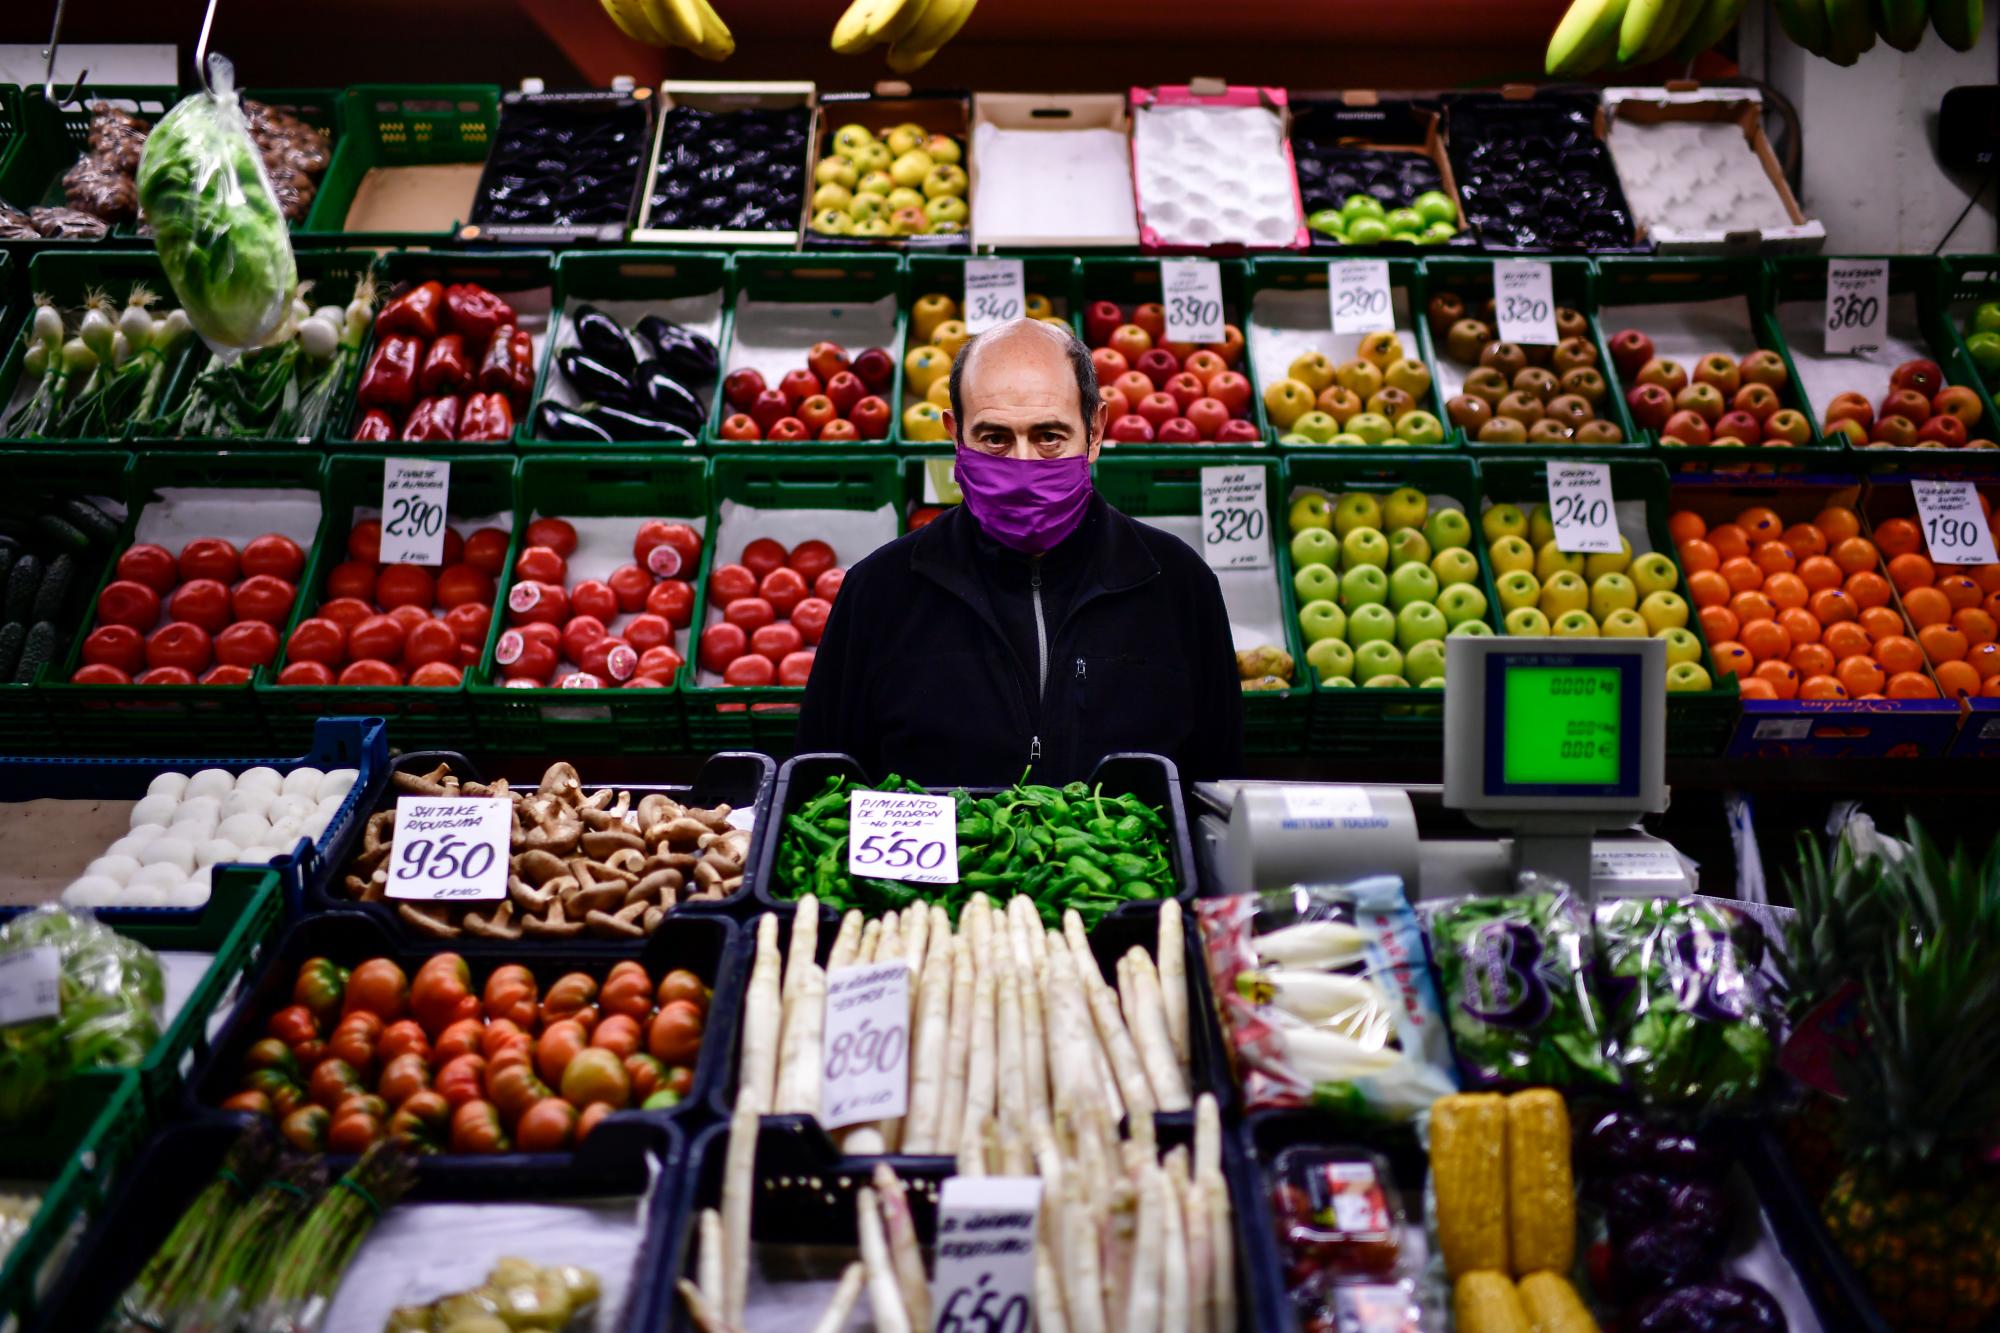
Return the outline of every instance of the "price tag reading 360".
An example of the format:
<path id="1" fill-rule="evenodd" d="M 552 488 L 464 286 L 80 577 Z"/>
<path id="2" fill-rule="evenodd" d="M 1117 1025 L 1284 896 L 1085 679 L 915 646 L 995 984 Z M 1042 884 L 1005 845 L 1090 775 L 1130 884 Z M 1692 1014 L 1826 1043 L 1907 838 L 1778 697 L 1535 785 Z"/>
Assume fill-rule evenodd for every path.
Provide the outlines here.
<path id="1" fill-rule="evenodd" d="M 1166 337 L 1171 342 L 1211 343 L 1223 341 L 1226 335 L 1219 263 L 1208 260 L 1166 260 L 1160 266 Z"/>
<path id="2" fill-rule="evenodd" d="M 475 798 L 403 796 L 397 802 L 386 892 L 389 898 L 421 900 L 494 901 L 507 897 L 513 803 L 505 797 Z"/>
<path id="3" fill-rule="evenodd" d="M 1550 514 L 1558 550 L 1566 554 L 1619 553 L 1622 549 L 1608 464 L 1551 462 L 1547 468 L 1547 489 Z"/>
<path id="4" fill-rule="evenodd" d="M 956 805 L 950 796 L 857 790 L 851 793 L 848 838 L 848 873 L 859 877 L 933 884 L 957 884 Z"/>
<path id="5" fill-rule="evenodd" d="M 1202 554 L 1212 570 L 1261 569 L 1271 566 L 1266 491 L 1266 474 L 1261 464 L 1245 467 L 1205 467 L 1201 469 L 1202 525 Z"/>
<path id="6" fill-rule="evenodd" d="M 1825 352 L 1830 355 L 1846 354 L 1881 346 L 1886 336 L 1888 293 L 1888 269 L 1886 260 L 1837 259 L 1828 261 L 1825 318 Z"/>
<path id="7" fill-rule="evenodd" d="M 1331 328 L 1336 335 L 1365 334 L 1389 329 L 1393 322 L 1392 305 L 1393 301 L 1386 260 L 1363 260 L 1332 261 L 1328 267 Z"/>
<path id="8" fill-rule="evenodd" d="M 907 1112 L 909 1040 L 909 965 L 900 959 L 891 962 L 831 969 L 827 975 L 826 1013 L 823 1035 L 820 1121 L 826 1129 L 902 1116 Z"/>
<path id="9" fill-rule="evenodd" d="M 968 259 L 965 264 L 963 317 L 968 333 L 974 335 L 1023 316 L 1026 312 L 1026 304 L 1023 263 L 1020 259 Z"/>
<path id="10" fill-rule="evenodd" d="M 1494 261 L 1493 268 L 1497 333 L 1500 340 L 1522 344 L 1552 345 L 1560 341 L 1553 292 L 1552 271 L 1548 263 L 1537 261 Z"/>
<path id="11" fill-rule="evenodd" d="M 450 477 L 449 460 L 385 459 L 382 496 L 380 561 L 385 564 L 442 564 Z"/>
<path id="12" fill-rule="evenodd" d="M 1930 559 L 1940 564 L 1973 565 L 2000 563 L 1990 523 L 1980 506 L 1978 494 L 1971 482 L 1915 480 L 1911 485 Z"/>
<path id="13" fill-rule="evenodd" d="M 1043 1182 L 1039 1177 L 951 1177 L 944 1182 L 938 1206 L 935 1276 L 932 1283 L 933 1326 L 927 1333 L 1025 1333 L 1032 1325 L 1035 1235 Z"/>

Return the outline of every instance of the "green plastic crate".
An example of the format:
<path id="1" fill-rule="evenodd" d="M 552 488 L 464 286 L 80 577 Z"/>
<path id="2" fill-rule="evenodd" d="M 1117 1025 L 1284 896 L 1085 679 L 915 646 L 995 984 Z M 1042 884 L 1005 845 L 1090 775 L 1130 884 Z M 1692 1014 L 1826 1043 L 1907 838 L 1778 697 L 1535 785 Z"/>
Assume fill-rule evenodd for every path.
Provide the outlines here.
<path id="1" fill-rule="evenodd" d="M 465 687 L 278 685 L 275 678 L 289 660 L 282 645 L 277 662 L 259 673 L 255 693 L 271 740 L 282 753 L 302 752 L 311 745 L 316 720 L 322 716 L 365 715 L 385 718 L 391 746 L 397 750 L 466 748 L 472 725 Z M 346 558 L 348 535 L 361 509 L 373 516 L 379 511 L 385 457 L 337 454 L 326 460 L 322 494 L 322 534 L 309 556 L 285 638 L 324 601 L 325 577 Z M 516 503 L 514 458 L 499 453 L 458 454 L 407 447 L 394 458 L 447 458 L 451 465 L 447 523 L 467 538 L 475 527 L 464 518 L 500 515 L 511 531 Z M 489 655 L 503 617 L 496 610 L 484 650 Z M 510 541 L 505 569 L 512 569 L 517 547 Z"/>
<path id="2" fill-rule="evenodd" d="M 1304 657 L 1295 608 L 1288 604 L 1275 551 L 1284 538 L 1285 528 L 1282 480 L 1277 460 L 1266 453 L 1203 453 L 1196 457 L 1102 457 L 1094 469 L 1094 486 L 1107 502 L 1136 519 L 1202 514 L 1201 472 L 1206 467 L 1261 469 L 1265 477 L 1267 533 L 1274 553 L 1272 566 L 1264 573 L 1278 591 L 1277 610 L 1284 637 L 1279 645 L 1292 656 L 1295 685 L 1285 690 L 1243 692 L 1243 731 L 1245 752 L 1255 755 L 1303 753 L 1313 695 L 1310 680 L 1303 674 Z"/>
<path id="3" fill-rule="evenodd" d="M 1469 546 L 1480 565 L 1479 589 L 1489 602 L 1485 620 L 1497 629 L 1497 600 L 1483 543 L 1478 534 L 1479 489 L 1478 470 L 1469 458 L 1342 449 L 1286 454 L 1282 468 L 1283 486 L 1274 506 L 1284 525 L 1277 535 L 1278 569 L 1287 617 L 1296 625 L 1299 611 L 1290 546 L 1289 510 L 1299 488 L 1317 488 L 1332 497 L 1358 491 L 1381 495 L 1406 486 L 1457 500 L 1474 527 Z M 1300 678 L 1313 686 L 1308 746 L 1311 753 L 1344 756 L 1395 754 L 1420 758 L 1442 754 L 1443 694 L 1422 688 L 1396 689 L 1328 686 L 1302 655 L 1299 660 Z"/>
<path id="4" fill-rule="evenodd" d="M 1969 338 L 1973 330 L 1971 321 L 1979 306 L 2000 300 L 2000 255 L 1956 255 L 1943 258 L 1939 281 L 1940 288 L 1939 315 L 1949 339 L 1949 361 L 1945 363 L 1954 382 L 1972 385 L 1981 393 L 1984 416 L 1981 423 L 1987 434 L 2000 429 L 2000 408 L 1992 395 L 2000 385 L 2000 360 L 1996 360 L 1992 372 L 1982 372 L 1979 359 L 1973 355 Z"/>
<path id="5" fill-rule="evenodd" d="M 18 143 L 0 168 L 0 197 L 21 208 L 67 203 L 62 178 L 86 149 L 93 103 L 102 101 L 136 113 L 154 124 L 180 99 L 180 91 L 172 85 L 102 85 L 84 87 L 76 101 L 60 107 L 51 104 L 38 84 L 20 91 Z M 106 240 L 137 235 L 133 222 L 116 223 L 108 237 L 89 241 L 43 241 L 14 243 L 39 248 L 69 249 L 102 245 Z"/>
<path id="6" fill-rule="evenodd" d="M 253 694 L 254 683 L 268 678 L 272 668 L 260 667 L 244 685 L 120 685 L 68 683 L 80 663 L 82 642 L 96 615 L 87 613 L 59 669 L 45 671 L 36 689 L 55 718 L 65 747 L 78 753 L 175 754 L 258 753 L 271 739 Z M 146 509 L 164 489 L 218 490 L 279 489 L 318 495 L 324 461 L 318 454 L 292 453 L 156 451 L 136 456 L 127 472 L 128 534 L 136 531 Z M 231 533 L 208 533 L 243 541 L 264 532 L 253 510 L 244 514 L 242 527 Z M 92 600 L 115 575 L 115 562 L 106 562 L 103 577 L 92 589 Z M 310 743 L 309 729 L 298 751 Z M 322 512 L 319 533 L 326 532 Z"/>
<path id="7" fill-rule="evenodd" d="M 1251 261 L 1247 280 L 1248 318 L 1254 323 L 1258 297 L 1267 290 L 1277 294 L 1305 294 L 1283 302 L 1288 308 L 1296 303 L 1299 310 L 1288 327 L 1318 329 L 1325 349 L 1348 348 L 1358 335 L 1333 335 L 1328 300 L 1329 264 L 1352 256 L 1343 254 L 1338 258 L 1260 257 Z M 1433 389 L 1419 405 L 1445 423 L 1442 399 L 1435 392 L 1437 356 L 1419 296 L 1421 264 L 1415 259 L 1387 259 L 1388 271 L 1394 309 L 1383 326 L 1412 332 L 1412 341 L 1404 346 L 1405 353 L 1422 362 L 1433 378 Z M 1434 445 L 1409 444 L 1394 447 L 1395 453 L 1459 450 L 1464 442 L 1447 426 L 1442 439 Z M 1283 432 L 1272 424 L 1261 391 L 1253 397 L 1255 418 L 1265 439 L 1276 445 Z M 1248 359 L 1254 362 L 1260 335 L 1257 328 L 1245 326 L 1251 345 Z M 1279 445 L 1286 451 L 1316 452 L 1331 446 L 1313 445 Z M 1285 374 L 1281 366 L 1274 373 L 1255 377 L 1259 383 L 1266 383 Z M 1351 354 L 1338 356 L 1328 349 L 1327 353 L 1337 364 L 1352 358 Z M 1307 304 L 1316 302 L 1309 314 Z"/>
<path id="8" fill-rule="evenodd" d="M 1081 257 L 1075 311 L 1071 322 L 1076 335 L 1087 344 L 1085 314 L 1093 301 L 1112 301 L 1126 308 L 1158 301 L 1161 291 L 1160 257 Z M 1225 324 L 1243 331 L 1247 317 L 1249 263 L 1242 260 L 1218 260 Z M 1262 435 L 1256 441 L 1187 444 L 1105 441 L 1106 454 L 1183 454 L 1189 451 L 1222 449 L 1234 452 L 1263 448 Z M 1250 379 L 1253 403 L 1251 420 L 1262 429 L 1264 422 L 1258 411 L 1263 387 L 1250 367 L 1246 347 L 1233 368 Z M 1163 262 L 1178 262 L 1174 256 Z"/>
<path id="9" fill-rule="evenodd" d="M 903 492 L 898 460 L 885 451 L 869 453 L 821 454 L 766 452 L 718 457 L 713 463 L 708 531 L 690 638 L 696 645 L 707 620 L 707 583 L 711 567 L 734 561 L 742 552 L 718 550 L 720 508 L 726 500 L 763 509 L 870 510 L 886 506 L 898 507 Z M 697 684 L 693 652 L 683 685 L 690 749 L 696 753 L 749 749 L 778 756 L 789 753 L 795 744 L 800 688 L 779 686 L 743 687 L 704 687 Z M 869 552 L 835 548 L 841 567 L 850 567 Z M 798 541 L 812 534 L 791 534 Z"/>
<path id="10" fill-rule="evenodd" d="M 893 380 L 883 396 L 892 408 L 901 400 L 902 359 L 908 287 L 902 255 L 880 250 L 874 253 L 737 254 L 732 258 L 728 341 L 722 350 L 722 376 L 751 363 L 746 358 L 744 302 L 782 302 L 829 306 L 831 318 L 816 320 L 813 334 L 787 360 L 765 362 L 764 372 L 768 387 L 776 388 L 784 371 L 806 368 L 805 356 L 811 342 L 825 337 L 842 344 L 852 356 L 868 346 L 881 345 L 894 362 Z M 775 449 L 791 452 L 838 452 L 844 454 L 889 449 L 897 425 L 892 419 L 889 436 L 874 441 L 738 441 L 721 438 L 721 424 L 731 411 L 724 396 L 717 392 L 701 442 L 716 453 L 759 453 Z M 878 301 L 888 296 L 896 303 L 893 332 L 880 344 L 840 335 L 844 323 L 851 327 L 857 305 Z M 747 322 L 754 331 L 756 319 Z"/>
<path id="11" fill-rule="evenodd" d="M 727 345 L 732 306 L 728 254 L 654 250 L 567 251 L 557 254 L 553 272 L 554 300 L 534 394 L 537 406 L 555 390 L 559 398 L 567 389 L 556 366 L 557 338 L 565 309 L 574 304 L 596 304 L 630 327 L 642 313 L 658 313 L 692 328 L 705 329 L 711 319 L 717 353 Z M 532 410 L 515 435 L 522 449 L 529 452 L 654 453 L 678 447 L 667 441 L 583 445 L 536 438 Z M 712 409 L 720 394 L 720 373 L 716 384 L 687 386 Z M 715 297 L 716 310 L 708 311 L 709 297 Z"/>
<path id="12" fill-rule="evenodd" d="M 587 691 L 504 687 L 494 656 L 499 620 L 479 665 L 468 674 L 466 692 L 480 742 L 488 751 L 503 754 L 687 753 L 682 685 L 693 683 L 693 630 L 678 630 L 675 638 L 687 664 L 669 688 Z M 515 549 L 526 546 L 525 528 L 536 516 L 576 520 L 604 516 L 630 517 L 632 533 L 646 519 L 691 519 L 706 527 L 709 522 L 709 461 L 689 454 L 647 460 L 631 454 L 549 455 L 530 457 L 519 466 L 515 512 Z M 499 604 L 504 606 L 512 578 L 500 580 Z M 692 583 L 700 570 L 683 571 Z"/>
<path id="13" fill-rule="evenodd" d="M 1670 512 L 1669 477 L 1660 463 L 1641 459 L 1612 458 L 1596 460 L 1608 462 L 1614 497 L 1621 502 L 1641 498 L 1645 506 L 1645 536 L 1652 550 L 1672 559 L 1678 578 L 1674 591 L 1688 602 L 1690 612 L 1687 627 L 1701 645 L 1700 664 L 1714 684 L 1711 689 L 1667 693 L 1667 750 L 1670 756 L 1711 756 L 1721 753 L 1734 730 L 1739 710 L 1739 698 L 1734 677 L 1724 675 L 1717 668 L 1688 593 L 1686 574 L 1667 525 Z M 1483 462 L 1480 469 L 1485 499 L 1494 503 L 1514 503 L 1526 508 L 1547 502 L 1546 460 L 1509 459 Z"/>
<path id="14" fill-rule="evenodd" d="M 345 221 L 363 180 L 372 169 L 485 162 L 497 121 L 499 89 L 490 85 L 357 85 L 346 90 L 340 140 L 300 234 L 380 245 L 449 243 L 466 219 L 461 216 L 438 228 L 373 232 L 348 232 Z M 473 200 L 468 196 L 465 210 L 469 214 Z"/>
<path id="15" fill-rule="evenodd" d="M 1607 308 L 1729 301 L 1740 307 L 1741 325 L 1730 338 L 1701 339 L 1697 354 L 1726 353 L 1739 360 L 1750 350 L 1772 350 L 1782 358 L 1788 381 L 1779 396 L 1784 407 L 1800 411 L 1811 429 L 1807 445 L 1776 448 L 1757 446 L 1741 451 L 1662 444 L 1658 430 L 1638 427 L 1658 458 L 1672 470 L 1748 474 L 1801 470 L 1838 463 L 1846 446 L 1824 439 L 1801 391 L 1797 366 L 1762 304 L 1766 291 L 1762 261 L 1749 258 L 1612 258 L 1598 259 L 1592 281 L 1592 308 L 1603 319 Z M 1603 368 L 1612 393 L 1622 401 L 1633 387 L 1609 360 Z M 1692 357 L 1670 354 L 1692 375 Z M 1612 319 L 1613 327 L 1605 331 L 1606 343 L 1624 323 Z M 1634 326 L 1649 331 L 1643 322 Z"/>
<path id="16" fill-rule="evenodd" d="M 918 308 L 924 297 L 942 293 L 954 303 L 950 319 L 962 320 L 965 257 L 912 253 L 907 260 L 907 303 L 904 338 L 892 352 L 902 372 L 909 353 L 927 342 L 916 333 L 919 321 L 927 316 Z M 1072 324 L 1080 307 L 1077 294 L 1080 269 L 1071 256 L 1021 256 L 1025 295 L 1047 297 L 1054 316 Z M 903 424 L 905 409 L 923 400 L 921 395 L 905 395 L 899 378 L 897 399 L 892 400 L 892 437 L 900 451 L 916 454 L 949 454 L 956 448 L 951 440 L 919 441 L 906 436 Z"/>
<path id="17" fill-rule="evenodd" d="M 1541 443 L 1503 444 L 1467 439 L 1463 429 L 1452 430 L 1478 458 L 1521 456 L 1587 456 L 1648 451 L 1648 442 L 1635 430 L 1620 395 L 1611 390 L 1613 383 L 1608 374 L 1605 401 L 1597 406 L 1598 418 L 1613 421 L 1623 434 L 1623 443 L 1578 445 Z M 1421 297 L 1428 323 L 1430 302 L 1442 293 L 1455 293 L 1465 301 L 1468 311 L 1477 311 L 1493 296 L 1492 259 L 1467 257 L 1431 257 L 1422 261 Z M 1593 269 L 1591 259 L 1531 256 L 1534 261 L 1548 263 L 1552 271 L 1552 292 L 1558 305 L 1577 309 L 1588 321 L 1590 338 L 1599 354 L 1598 368 L 1603 372 L 1612 364 L 1592 299 L 1590 281 Z M 1443 331 L 1431 328 L 1440 368 L 1450 359 Z M 1450 363 L 1462 372 L 1467 368 L 1454 361 Z"/>

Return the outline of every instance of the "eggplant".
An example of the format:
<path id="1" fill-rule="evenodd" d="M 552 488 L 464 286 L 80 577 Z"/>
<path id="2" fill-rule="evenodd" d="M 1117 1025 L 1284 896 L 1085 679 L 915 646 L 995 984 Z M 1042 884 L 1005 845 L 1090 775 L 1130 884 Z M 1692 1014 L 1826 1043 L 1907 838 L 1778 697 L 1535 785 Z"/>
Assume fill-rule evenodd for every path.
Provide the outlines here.
<path id="1" fill-rule="evenodd" d="M 1645 1172 L 1629 1172 L 1612 1178 L 1590 1191 L 1598 1200 L 1614 1237 L 1621 1240 L 1657 1224 L 1666 1213 L 1674 1183 L 1654 1174 Z"/>
<path id="2" fill-rule="evenodd" d="M 589 355 L 580 347 L 569 347 L 558 355 L 558 366 L 567 381 L 582 398 L 594 401 L 615 403 L 625 406 L 640 406 L 631 376 Z"/>
<path id="3" fill-rule="evenodd" d="M 1667 1216 L 1671 1224 L 1710 1239 L 1718 1246 L 1726 1242 L 1734 1222 L 1734 1209 L 1728 1191 L 1717 1182 L 1702 1180 L 1681 1182 L 1673 1188 L 1667 1199 Z"/>
<path id="4" fill-rule="evenodd" d="M 576 343 L 590 359 L 630 377 L 637 363 L 637 357 L 625 330 L 612 318 L 593 306 L 583 305 L 575 311 L 573 322 Z"/>
<path id="5" fill-rule="evenodd" d="M 595 444 L 610 444 L 616 439 L 610 431 L 587 415 L 545 398 L 535 409 L 534 418 L 535 438 L 563 442 Z"/>
<path id="6" fill-rule="evenodd" d="M 636 332 L 657 350 L 658 360 L 682 382 L 712 383 L 719 370 L 719 357 L 715 345 L 706 336 L 656 314 L 649 314 L 639 321 Z"/>
<path id="7" fill-rule="evenodd" d="M 601 403 L 585 410 L 588 418 L 610 434 L 611 439 L 620 442 L 647 442 L 658 441 L 693 443 L 696 437 L 694 433 L 679 424 L 650 417 L 643 412 Z"/>
<path id="8" fill-rule="evenodd" d="M 1787 1322 L 1779 1303 L 1764 1287 L 1744 1279 L 1732 1278 L 1655 1294 L 1635 1306 L 1628 1327 L 1635 1333 L 1785 1333 Z"/>
<path id="9" fill-rule="evenodd" d="M 1716 1258 L 1711 1238 L 1692 1233 L 1669 1222 L 1638 1231 L 1615 1253 L 1619 1290 L 1632 1297 L 1700 1282 L 1713 1274 Z"/>
<path id="10" fill-rule="evenodd" d="M 644 403 L 652 416 L 681 424 L 697 432 L 706 421 L 707 412 L 697 397 L 658 361 L 650 360 L 639 364 L 634 375 L 635 405 Z"/>

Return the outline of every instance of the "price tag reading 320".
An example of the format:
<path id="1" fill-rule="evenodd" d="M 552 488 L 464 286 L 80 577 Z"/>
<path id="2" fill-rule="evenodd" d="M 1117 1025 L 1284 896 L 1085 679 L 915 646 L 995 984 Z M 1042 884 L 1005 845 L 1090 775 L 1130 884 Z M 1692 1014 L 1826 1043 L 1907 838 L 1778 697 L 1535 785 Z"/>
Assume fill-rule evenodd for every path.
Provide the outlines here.
<path id="1" fill-rule="evenodd" d="M 1976 490 L 1971 482 L 1915 480 L 1911 484 L 1930 558 L 1940 564 L 1976 565 L 2000 563 L 1989 521 L 1980 506 Z"/>
<path id="2" fill-rule="evenodd" d="M 1244 467 L 1205 467 L 1201 469 L 1202 525 L 1202 553 L 1210 567 L 1217 570 L 1269 568 L 1271 561 L 1267 518 L 1266 475 L 1263 466 Z"/>
<path id="3" fill-rule="evenodd" d="M 821 1124 L 828 1129 L 903 1116 L 907 1111 L 909 1039 L 909 965 L 900 959 L 892 962 L 832 969 L 828 973 L 822 1055 Z"/>
<path id="4" fill-rule="evenodd" d="M 1886 260 L 1835 259 L 1828 261 L 1826 293 L 1824 352 L 1830 355 L 1846 354 L 1881 346 L 1886 336 L 1888 293 L 1888 268 Z"/>
<path id="5" fill-rule="evenodd" d="M 1026 307 L 1023 262 L 1018 259 L 968 259 L 965 264 L 963 317 L 968 333 L 975 335 L 1025 315 Z"/>
<path id="6" fill-rule="evenodd" d="M 449 460 L 385 459 L 382 496 L 380 561 L 385 564 L 442 564 L 450 477 Z"/>
<path id="7" fill-rule="evenodd" d="M 848 838 L 848 873 L 859 877 L 933 884 L 957 884 L 956 805 L 950 796 L 857 790 L 851 793 Z"/>
<path id="8" fill-rule="evenodd" d="M 1166 336 L 1168 341 L 1201 343 L 1222 342 L 1226 336 L 1219 264 L 1208 260 L 1167 260 L 1160 264 Z"/>
<path id="9" fill-rule="evenodd" d="M 386 895 L 398 899 L 469 901 L 494 901 L 507 897 L 513 803 L 505 797 L 471 798 L 404 796 L 397 801 Z"/>
<path id="10" fill-rule="evenodd" d="M 1622 550 L 1608 465 L 1600 463 L 1550 463 L 1547 468 L 1548 503 L 1558 551 L 1568 554 L 1618 553 Z"/>
<path id="11" fill-rule="evenodd" d="M 951 1177 L 944 1182 L 938 1206 L 935 1276 L 932 1283 L 933 1326 L 925 1333 L 1025 1333 L 1032 1325 L 1035 1235 L 1043 1181 L 1038 1177 Z"/>
<path id="12" fill-rule="evenodd" d="M 1493 272 L 1498 337 L 1504 341 L 1525 344 L 1552 345 L 1560 341 L 1553 295 L 1552 271 L 1548 264 L 1540 261 L 1494 261 Z"/>
<path id="13" fill-rule="evenodd" d="M 1347 260 L 1331 262 L 1328 267 L 1331 328 L 1336 335 L 1363 334 L 1385 330 L 1393 326 L 1392 297 L 1386 260 Z"/>

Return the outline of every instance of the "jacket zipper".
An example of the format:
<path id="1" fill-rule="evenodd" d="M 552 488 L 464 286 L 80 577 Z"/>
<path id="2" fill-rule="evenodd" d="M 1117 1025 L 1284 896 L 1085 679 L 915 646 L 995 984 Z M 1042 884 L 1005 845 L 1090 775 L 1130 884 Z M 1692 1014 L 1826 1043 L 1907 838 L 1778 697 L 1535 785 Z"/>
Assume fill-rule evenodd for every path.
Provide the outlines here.
<path id="1" fill-rule="evenodd" d="M 1041 556 L 1034 556 L 1031 562 L 1031 595 L 1037 634 L 1038 664 L 1038 687 L 1035 712 L 1037 716 L 1045 699 L 1048 664 L 1048 644 L 1042 597 Z M 1037 761 L 1041 756 L 1041 744 L 1037 733 L 1031 736 L 1030 762 Z"/>

